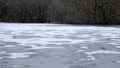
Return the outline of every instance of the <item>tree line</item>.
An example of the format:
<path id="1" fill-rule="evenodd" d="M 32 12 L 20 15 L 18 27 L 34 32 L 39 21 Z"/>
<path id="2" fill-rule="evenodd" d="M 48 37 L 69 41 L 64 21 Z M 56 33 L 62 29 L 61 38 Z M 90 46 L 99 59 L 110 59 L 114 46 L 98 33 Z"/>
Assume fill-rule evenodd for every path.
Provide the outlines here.
<path id="1" fill-rule="evenodd" d="M 120 22 L 120 0 L 0 0 L 0 21 L 7 22 L 30 22 L 28 23 L 33 22 L 39 23 L 46 22 L 57 22 L 61 23 L 76 24 L 119 24 Z"/>

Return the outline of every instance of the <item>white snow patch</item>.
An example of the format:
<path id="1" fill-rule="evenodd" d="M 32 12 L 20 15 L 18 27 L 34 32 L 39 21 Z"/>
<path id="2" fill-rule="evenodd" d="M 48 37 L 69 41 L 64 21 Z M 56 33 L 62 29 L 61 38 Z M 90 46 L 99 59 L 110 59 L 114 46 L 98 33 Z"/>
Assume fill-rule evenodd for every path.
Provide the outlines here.
<path id="1" fill-rule="evenodd" d="M 32 47 L 28 49 L 49 49 L 54 48 L 57 49 L 55 48 L 66 49 L 63 47 L 49 47 L 43 46 L 31 45 L 27 45 Z"/>
<path id="2" fill-rule="evenodd" d="M 109 50 L 99 50 L 99 51 L 85 52 L 85 54 L 87 54 L 88 56 L 87 56 L 89 59 L 87 59 L 87 60 L 96 60 L 96 58 L 93 55 L 95 55 L 95 54 L 120 54 L 120 52 L 117 52 L 117 51 L 109 51 Z M 85 60 L 86 60 L 86 59 Z"/>
<path id="3" fill-rule="evenodd" d="M 4 54 L 8 52 L 6 51 L 1 51 L 0 54 Z"/>
<path id="4" fill-rule="evenodd" d="M 95 60 L 97 59 L 93 56 L 90 55 L 86 57 L 90 58 L 86 60 Z"/>
<path id="5" fill-rule="evenodd" d="M 8 52 L 6 51 L 1 51 L 0 54 L 3 55 L 1 54 L 6 54 Z M 0 59 L 1 59 L 5 58 L 3 57 L 1 55 Z"/>
<path id="6" fill-rule="evenodd" d="M 88 60 L 86 61 L 91 60 L 98 60 L 93 56 L 89 55 L 89 57 L 88 55 L 86 59 L 79 59 L 80 61 L 84 61 Z"/>
<path id="7" fill-rule="evenodd" d="M 15 59 L 22 58 L 26 58 L 30 57 L 31 54 L 36 54 L 33 52 L 28 52 L 24 53 L 10 53 L 10 56 L 6 57 L 8 58 Z"/>
<path id="8" fill-rule="evenodd" d="M 116 48 L 120 48 L 120 46 L 115 46 Z"/>
<path id="9" fill-rule="evenodd" d="M 80 48 L 84 49 L 88 49 L 88 47 L 86 46 L 84 46 Z"/>
<path id="10" fill-rule="evenodd" d="M 83 38 L 89 37 L 91 35 L 87 34 L 82 34 L 84 35 L 78 35 L 78 37 Z"/>
<path id="11" fill-rule="evenodd" d="M 78 50 L 75 52 L 80 53 L 86 51 L 84 50 Z"/>
<path id="12" fill-rule="evenodd" d="M 116 45 L 120 45 L 118 43 L 112 42 L 107 44 Z"/>
<path id="13" fill-rule="evenodd" d="M 107 50 L 101 50 L 97 51 L 87 52 L 84 53 L 89 55 L 100 54 L 120 54 L 120 52 Z"/>
<path id="14" fill-rule="evenodd" d="M 110 36 L 115 37 L 113 34 L 109 33 L 103 33 L 102 36 L 109 36 L 112 37 Z"/>
<path id="15" fill-rule="evenodd" d="M 6 45 L 3 47 L 16 47 L 13 45 Z"/>
<path id="16" fill-rule="evenodd" d="M 120 63 L 120 61 L 115 61 L 118 63 Z"/>

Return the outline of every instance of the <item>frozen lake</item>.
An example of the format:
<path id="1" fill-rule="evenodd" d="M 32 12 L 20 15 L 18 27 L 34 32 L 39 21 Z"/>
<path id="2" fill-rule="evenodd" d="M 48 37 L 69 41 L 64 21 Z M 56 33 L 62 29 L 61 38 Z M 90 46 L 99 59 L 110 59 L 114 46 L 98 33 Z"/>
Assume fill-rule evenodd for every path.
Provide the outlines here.
<path id="1" fill-rule="evenodd" d="M 0 68 L 120 68 L 120 28 L 119 26 L 115 27 L 110 27 L 92 26 L 76 26 L 72 25 L 54 24 L 14 24 L 0 23 Z"/>

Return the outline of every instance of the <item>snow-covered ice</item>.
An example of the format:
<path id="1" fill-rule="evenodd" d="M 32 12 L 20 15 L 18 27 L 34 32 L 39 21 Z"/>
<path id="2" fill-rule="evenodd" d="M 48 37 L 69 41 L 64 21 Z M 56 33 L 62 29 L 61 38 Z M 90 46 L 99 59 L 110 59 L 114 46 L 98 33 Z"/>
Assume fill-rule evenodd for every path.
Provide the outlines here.
<path id="1" fill-rule="evenodd" d="M 111 26 L 107 27 L 97 26 L 77 26 L 73 25 L 53 24 L 16 24 L 10 23 L 12 24 L 4 23 L 0 23 L 0 66 L 2 66 L 3 61 L 4 61 L 10 64 L 12 66 L 10 67 L 19 66 L 22 68 L 68 68 L 109 68 L 109 65 L 111 65 L 111 67 L 118 68 L 120 67 L 119 63 L 118 65 L 120 58 L 120 45 L 119 47 L 120 41 L 120 28 L 118 25 L 117 27 Z"/>

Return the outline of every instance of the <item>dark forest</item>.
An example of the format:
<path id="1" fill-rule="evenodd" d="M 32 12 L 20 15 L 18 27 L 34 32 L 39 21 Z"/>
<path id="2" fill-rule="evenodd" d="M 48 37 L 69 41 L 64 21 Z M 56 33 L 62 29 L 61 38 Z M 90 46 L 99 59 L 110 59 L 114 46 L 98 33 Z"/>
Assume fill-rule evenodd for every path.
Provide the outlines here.
<path id="1" fill-rule="evenodd" d="M 36 23 L 53 22 L 65 23 L 72 24 L 104 24 L 119 24 L 120 22 L 120 0 L 0 0 L 0 21 L 3 22 L 13 22 L 30 23 Z"/>

